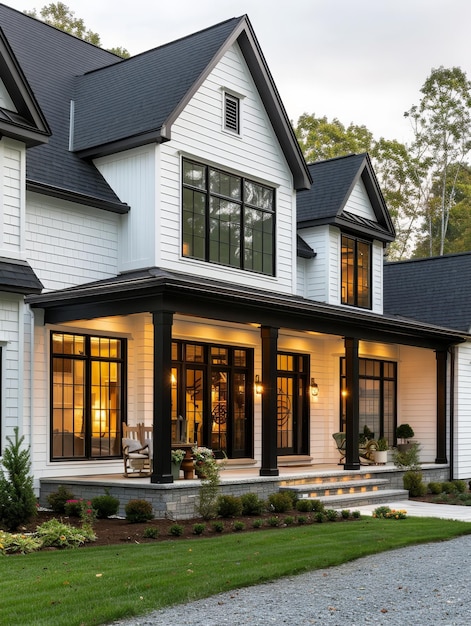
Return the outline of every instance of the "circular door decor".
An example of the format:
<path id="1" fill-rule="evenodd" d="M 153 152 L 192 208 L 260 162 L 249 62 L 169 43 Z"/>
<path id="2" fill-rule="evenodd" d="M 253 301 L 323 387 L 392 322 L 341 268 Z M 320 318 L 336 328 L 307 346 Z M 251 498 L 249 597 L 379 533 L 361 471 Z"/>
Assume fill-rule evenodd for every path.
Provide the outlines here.
<path id="1" fill-rule="evenodd" d="M 292 411 L 291 412 L 292 406 L 291 400 L 287 393 L 280 388 L 278 388 L 277 399 L 277 414 L 278 426 L 281 430 L 287 423 L 291 415 Z"/>

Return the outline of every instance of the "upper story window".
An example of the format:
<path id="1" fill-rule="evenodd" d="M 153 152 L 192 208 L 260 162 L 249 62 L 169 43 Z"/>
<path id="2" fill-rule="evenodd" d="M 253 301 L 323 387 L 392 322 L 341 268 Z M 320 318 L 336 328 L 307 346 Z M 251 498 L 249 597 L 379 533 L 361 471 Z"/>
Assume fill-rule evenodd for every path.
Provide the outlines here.
<path id="1" fill-rule="evenodd" d="M 182 252 L 184 257 L 194 258 L 273 276 L 275 271 L 275 190 L 269 187 L 239 176 L 199 163 L 183 159 L 183 187 L 182 200 L 183 229 Z"/>
<path id="2" fill-rule="evenodd" d="M 224 129 L 240 134 L 240 100 L 236 97 L 225 92 L 224 97 Z"/>
<path id="3" fill-rule="evenodd" d="M 364 308 L 371 308 L 371 244 L 342 234 L 341 243 L 341 303 L 349 305 Z"/>

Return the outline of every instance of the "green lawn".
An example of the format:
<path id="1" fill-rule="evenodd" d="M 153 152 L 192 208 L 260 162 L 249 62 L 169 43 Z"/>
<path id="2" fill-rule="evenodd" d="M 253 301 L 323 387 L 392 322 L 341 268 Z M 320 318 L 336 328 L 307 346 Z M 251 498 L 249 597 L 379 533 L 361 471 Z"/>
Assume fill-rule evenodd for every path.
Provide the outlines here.
<path id="1" fill-rule="evenodd" d="M 440 541 L 471 533 L 471 523 L 427 518 L 409 518 L 405 520 L 383 520 L 370 517 L 353 522 L 313 524 L 308 526 L 235 533 L 211 537 L 123 546 L 89 547 L 64 551 L 45 551 L 31 554 L 0 557 L 0 624 L 11 626 L 87 626 L 103 624 L 121 618 L 139 615 L 161 607 L 209 596 L 220 592 L 285 576 L 335 565 L 370 554 L 423 542 Z"/>

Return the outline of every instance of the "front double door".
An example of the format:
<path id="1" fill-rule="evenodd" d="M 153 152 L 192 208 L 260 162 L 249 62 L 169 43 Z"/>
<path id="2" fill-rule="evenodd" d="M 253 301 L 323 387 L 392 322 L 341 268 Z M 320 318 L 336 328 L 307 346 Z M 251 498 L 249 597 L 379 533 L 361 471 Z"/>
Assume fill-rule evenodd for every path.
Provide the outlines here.
<path id="1" fill-rule="evenodd" d="M 308 452 L 308 381 L 309 361 L 307 355 L 303 355 L 280 353 L 277 359 L 278 368 L 277 381 L 277 452 L 278 456 L 285 455 L 303 454 Z"/>
<path id="2" fill-rule="evenodd" d="M 172 368 L 172 401 L 173 439 L 179 439 L 175 435 L 183 420 L 188 440 L 210 448 L 229 458 L 252 457 L 253 423 L 253 387 L 249 383 L 252 358 L 251 351 L 229 347 L 181 343 L 175 353 L 179 358 Z"/>

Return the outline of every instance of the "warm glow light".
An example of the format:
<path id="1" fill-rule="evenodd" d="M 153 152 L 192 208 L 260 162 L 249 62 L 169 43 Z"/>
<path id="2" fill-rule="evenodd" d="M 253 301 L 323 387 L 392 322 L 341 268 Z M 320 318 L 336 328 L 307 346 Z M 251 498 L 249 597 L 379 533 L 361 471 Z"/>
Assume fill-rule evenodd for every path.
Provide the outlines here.
<path id="1" fill-rule="evenodd" d="M 263 387 L 258 374 L 257 376 L 256 374 L 255 381 L 255 391 L 257 394 L 261 394 L 263 390 Z"/>
<path id="2" fill-rule="evenodd" d="M 311 389 L 311 393 L 312 397 L 317 397 L 319 393 L 319 388 L 317 383 L 316 383 L 314 378 L 311 378 L 311 386 L 310 384 Z"/>

